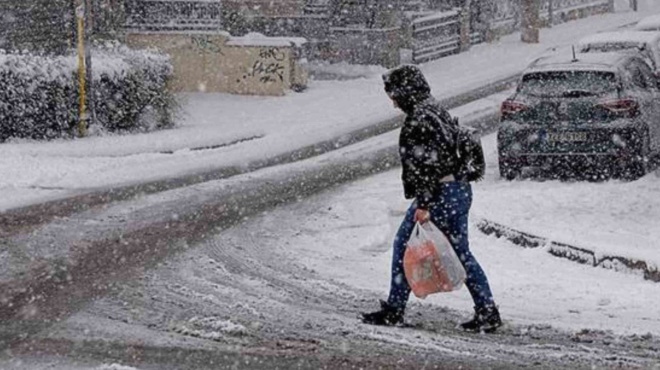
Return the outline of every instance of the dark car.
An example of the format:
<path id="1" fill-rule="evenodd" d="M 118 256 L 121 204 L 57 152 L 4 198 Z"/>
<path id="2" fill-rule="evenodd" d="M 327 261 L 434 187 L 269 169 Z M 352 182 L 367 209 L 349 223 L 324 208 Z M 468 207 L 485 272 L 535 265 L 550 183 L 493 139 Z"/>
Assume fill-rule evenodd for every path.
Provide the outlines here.
<path id="1" fill-rule="evenodd" d="M 526 168 L 536 168 L 552 175 L 586 177 L 617 177 L 627 179 L 638 178 L 646 173 L 649 159 L 653 153 L 658 151 L 660 143 L 660 90 L 650 67 L 637 54 L 600 53 L 596 54 L 578 54 L 577 59 L 572 56 L 551 56 L 539 59 L 532 63 L 524 73 L 514 94 L 501 105 L 501 123 L 498 133 L 498 145 L 500 173 L 504 179 L 514 179 Z"/>
<path id="2" fill-rule="evenodd" d="M 639 53 L 651 67 L 657 77 L 660 78 L 660 32 L 619 31 L 617 32 L 606 32 L 590 35 L 583 38 L 578 42 L 577 48 L 580 53 L 589 53 L 618 52 L 627 51 L 631 53 Z"/>

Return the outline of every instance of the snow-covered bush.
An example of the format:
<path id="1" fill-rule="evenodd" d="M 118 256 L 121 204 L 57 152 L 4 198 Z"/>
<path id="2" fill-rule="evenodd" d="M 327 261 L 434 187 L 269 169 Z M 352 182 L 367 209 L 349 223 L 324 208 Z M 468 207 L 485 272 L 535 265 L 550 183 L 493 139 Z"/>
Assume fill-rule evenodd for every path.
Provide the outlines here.
<path id="1" fill-rule="evenodd" d="M 75 55 L 59 56 L 46 56 L 28 53 L 7 53 L 0 50 L 0 142 L 10 138 L 50 139 L 71 136 L 78 121 L 79 100 L 77 77 L 77 59 Z M 92 85 L 96 109 L 97 131 L 117 132 L 165 127 L 172 125 L 174 99 L 166 87 L 173 71 L 168 57 L 155 52 L 129 49 L 119 45 L 106 45 L 94 49 L 92 53 L 93 66 Z"/>

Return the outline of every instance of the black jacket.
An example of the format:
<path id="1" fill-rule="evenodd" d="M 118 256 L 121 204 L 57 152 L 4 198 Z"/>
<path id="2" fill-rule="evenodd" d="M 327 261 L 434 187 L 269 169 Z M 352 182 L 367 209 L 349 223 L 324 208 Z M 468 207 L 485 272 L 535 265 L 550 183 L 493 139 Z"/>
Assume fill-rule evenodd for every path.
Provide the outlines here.
<path id="1" fill-rule="evenodd" d="M 417 198 L 418 207 L 426 209 L 430 206 L 441 184 L 440 180 L 449 175 L 458 176 L 459 166 L 457 152 L 457 141 L 458 127 L 457 123 L 446 110 L 439 106 L 431 97 L 415 105 L 414 109 L 409 110 L 404 124 L 401 130 L 399 142 L 399 148 L 402 167 L 402 179 L 406 199 Z"/>
<path id="2" fill-rule="evenodd" d="M 441 184 L 440 180 L 449 175 L 458 175 L 458 157 L 457 150 L 458 124 L 447 111 L 438 105 L 432 97 L 430 86 L 419 68 L 413 65 L 403 65 L 387 72 L 383 77 L 384 87 L 387 94 L 407 116 L 400 134 L 399 147 L 403 170 L 402 175 L 405 197 L 409 199 L 416 198 L 420 208 L 428 209 Z"/>

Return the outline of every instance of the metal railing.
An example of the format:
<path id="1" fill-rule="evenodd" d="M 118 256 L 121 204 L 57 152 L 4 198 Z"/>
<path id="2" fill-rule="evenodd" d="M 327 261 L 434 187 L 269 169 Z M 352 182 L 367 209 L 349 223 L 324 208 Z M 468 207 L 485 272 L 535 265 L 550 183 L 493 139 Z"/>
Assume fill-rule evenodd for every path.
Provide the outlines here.
<path id="1" fill-rule="evenodd" d="M 28 1 L 0 0 L 0 49 L 21 49 L 40 50 L 51 53 L 64 53 L 71 47 L 75 33 L 73 17 L 73 2 L 66 0 L 36 0 Z"/>
<path id="2" fill-rule="evenodd" d="M 413 53 L 412 58 L 414 63 L 420 63 L 440 58 L 449 55 L 460 52 L 460 14 L 456 11 L 445 12 L 437 13 L 413 19 L 412 24 L 412 39 Z"/>
<path id="3" fill-rule="evenodd" d="M 304 9 L 304 14 L 311 15 L 318 15 L 325 16 L 329 15 L 330 9 L 330 0 L 307 0 Z"/>
<path id="4" fill-rule="evenodd" d="M 547 21 L 550 24 L 562 23 L 570 19 L 571 13 L 580 11 L 597 9 L 603 12 L 608 11 L 610 4 L 610 0 L 541 0 L 540 18 Z"/>
<path id="5" fill-rule="evenodd" d="M 603 11 L 607 11 L 610 4 L 610 0 L 540 0 L 540 18 L 551 24 L 564 22 L 571 12 L 593 9 L 599 9 Z M 520 26 L 521 14 L 521 0 L 498 0 L 493 2 L 492 26 L 495 28 L 514 29 Z"/>
<path id="6" fill-rule="evenodd" d="M 133 0 L 127 6 L 127 27 L 131 28 L 144 29 L 164 30 L 171 29 L 218 29 L 222 27 L 222 4 L 220 0 Z"/>

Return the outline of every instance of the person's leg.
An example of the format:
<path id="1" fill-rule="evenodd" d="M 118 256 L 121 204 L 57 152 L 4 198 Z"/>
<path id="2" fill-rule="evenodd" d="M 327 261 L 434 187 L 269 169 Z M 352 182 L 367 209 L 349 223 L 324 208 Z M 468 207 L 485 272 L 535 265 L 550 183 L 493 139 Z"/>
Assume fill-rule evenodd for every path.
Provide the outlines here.
<path id="1" fill-rule="evenodd" d="M 494 306 L 494 299 L 486 276 L 481 266 L 469 249 L 468 228 L 468 215 L 472 200 L 471 185 L 464 183 L 448 183 L 443 185 L 443 191 L 439 195 L 437 203 L 431 210 L 431 220 L 449 239 L 467 274 L 466 285 L 473 299 L 475 306 L 479 308 Z"/>
<path id="2" fill-rule="evenodd" d="M 436 206 L 431 212 L 433 221 L 439 229 L 445 233 L 462 263 L 467 273 L 466 285 L 473 299 L 475 306 L 475 314 L 472 320 L 461 324 L 464 330 L 474 332 L 494 332 L 502 323 L 498 309 L 494 301 L 486 275 L 469 248 L 468 231 L 468 216 L 472 198 L 472 193 L 470 184 L 451 183 L 444 186 Z"/>
<path id="3" fill-rule="evenodd" d="M 414 217 L 417 207 L 414 201 L 409 208 L 398 230 L 393 243 L 393 253 L 391 267 L 391 280 L 390 291 L 387 303 L 392 307 L 400 309 L 405 309 L 411 290 L 405 275 L 403 262 L 407 243 L 411 236 L 415 224 Z"/>
<path id="4" fill-rule="evenodd" d="M 364 323 L 376 325 L 394 325 L 402 323 L 405 309 L 411 290 L 405 277 L 403 261 L 407 242 L 415 225 L 414 218 L 416 207 L 415 201 L 409 208 L 403 220 L 395 237 L 393 245 L 393 255 L 391 267 L 391 283 L 389 296 L 387 301 L 381 301 L 381 310 L 369 313 L 364 313 L 361 318 Z"/>

